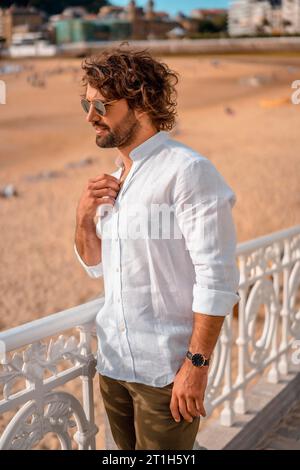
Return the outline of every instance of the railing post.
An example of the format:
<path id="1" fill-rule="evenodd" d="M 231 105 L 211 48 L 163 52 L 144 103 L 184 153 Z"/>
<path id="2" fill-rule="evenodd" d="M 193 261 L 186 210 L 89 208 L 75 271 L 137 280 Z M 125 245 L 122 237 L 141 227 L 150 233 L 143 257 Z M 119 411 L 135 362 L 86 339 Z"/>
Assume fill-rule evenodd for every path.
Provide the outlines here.
<path id="1" fill-rule="evenodd" d="M 275 300 L 276 306 L 271 305 L 271 311 L 270 313 L 272 317 L 271 324 L 272 324 L 274 320 L 274 330 L 272 340 L 271 351 L 270 353 L 272 357 L 276 358 L 278 355 L 279 346 L 278 348 L 278 340 L 277 336 L 280 319 L 280 311 L 279 307 L 280 303 L 280 274 L 278 271 L 273 274 L 273 284 L 275 295 Z M 278 361 L 274 360 L 268 373 L 268 383 L 278 383 L 280 375 L 279 370 Z M 274 245 L 274 250 L 277 255 L 278 262 L 280 263 L 280 252 L 282 244 L 279 243 Z"/>
<path id="2" fill-rule="evenodd" d="M 290 265 L 291 258 L 290 249 L 290 239 L 284 239 L 284 254 L 282 262 L 284 266 L 283 271 L 283 298 L 281 314 L 282 320 L 281 336 L 281 340 L 280 349 L 286 350 L 288 344 L 289 322 L 289 281 L 291 268 Z M 289 370 L 288 369 L 288 356 L 286 351 L 280 356 L 279 366 L 279 370 L 282 375 L 287 375 Z"/>
<path id="3" fill-rule="evenodd" d="M 86 417 L 90 424 L 91 428 L 95 428 L 94 409 L 94 401 L 93 380 L 96 370 L 96 362 L 92 353 L 91 346 L 91 339 L 93 327 L 93 324 L 89 323 L 84 325 L 80 327 L 80 344 L 83 346 L 82 353 L 85 356 L 89 359 L 85 368 L 85 374 L 81 376 L 82 387 L 83 407 Z M 93 450 L 96 449 L 96 442 L 94 434 L 90 440 L 90 444 L 89 448 Z"/>
<path id="4" fill-rule="evenodd" d="M 246 400 L 244 386 L 245 388 L 245 382 L 246 350 L 245 352 L 246 344 L 246 326 L 245 322 L 246 302 L 246 291 L 248 288 L 246 282 L 246 255 L 241 255 L 239 259 L 240 263 L 239 265 L 240 273 L 240 283 L 243 284 L 239 291 L 240 299 L 239 305 L 238 324 L 238 337 L 236 341 L 238 349 L 238 373 L 237 377 L 236 384 L 241 386 L 237 393 L 237 396 L 234 402 L 234 411 L 239 414 L 246 414 Z"/>
<path id="5" fill-rule="evenodd" d="M 232 313 L 226 317 L 224 326 L 222 330 L 220 341 L 224 348 L 225 354 L 227 355 L 226 359 L 225 368 L 223 394 L 229 394 L 230 399 L 225 401 L 223 409 L 220 414 L 220 423 L 224 426 L 231 427 L 234 421 L 234 414 L 232 394 L 231 395 L 232 387 L 232 369 L 231 365 L 232 361 L 232 321 L 233 313 Z"/>

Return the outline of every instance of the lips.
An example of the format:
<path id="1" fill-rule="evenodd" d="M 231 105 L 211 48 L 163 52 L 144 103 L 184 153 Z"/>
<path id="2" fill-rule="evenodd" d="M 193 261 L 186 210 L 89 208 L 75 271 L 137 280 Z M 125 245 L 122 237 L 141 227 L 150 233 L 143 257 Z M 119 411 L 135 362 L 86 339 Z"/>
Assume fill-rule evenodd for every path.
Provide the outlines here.
<path id="1" fill-rule="evenodd" d="M 94 129 L 95 127 L 95 132 L 98 134 L 102 134 L 105 130 L 106 132 L 106 128 L 99 127 L 95 126 Z"/>

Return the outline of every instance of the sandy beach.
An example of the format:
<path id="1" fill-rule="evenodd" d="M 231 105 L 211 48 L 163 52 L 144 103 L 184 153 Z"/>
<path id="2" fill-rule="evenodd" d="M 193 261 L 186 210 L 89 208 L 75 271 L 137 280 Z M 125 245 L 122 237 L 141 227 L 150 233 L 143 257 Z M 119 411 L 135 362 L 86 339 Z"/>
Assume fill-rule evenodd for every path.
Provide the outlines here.
<path id="1" fill-rule="evenodd" d="M 7 104 L 0 107 L 0 187 L 13 183 L 19 196 L 0 200 L 1 228 L 1 259 L 0 270 L 1 288 L 0 307 L 1 311 L 0 328 L 5 329 L 74 306 L 98 295 L 102 288 L 101 281 L 89 279 L 74 257 L 73 246 L 76 204 L 87 179 L 102 172 L 114 172 L 116 151 L 99 149 L 95 144 L 94 130 L 86 122 L 79 103 L 80 85 L 80 59 L 26 60 L 19 63 L 28 68 L 18 74 L 4 76 L 7 87 Z M 245 56 L 214 56 L 161 58 L 180 73 L 178 104 L 178 124 L 172 135 L 176 139 L 194 148 L 213 162 L 237 195 L 237 202 L 233 210 L 239 242 L 295 225 L 300 219 L 299 177 L 300 171 L 300 141 L 299 136 L 300 106 L 291 104 L 291 83 L 300 77 L 300 56 L 253 55 Z M 31 86 L 27 78 L 35 72 L 46 81 L 44 87 Z"/>

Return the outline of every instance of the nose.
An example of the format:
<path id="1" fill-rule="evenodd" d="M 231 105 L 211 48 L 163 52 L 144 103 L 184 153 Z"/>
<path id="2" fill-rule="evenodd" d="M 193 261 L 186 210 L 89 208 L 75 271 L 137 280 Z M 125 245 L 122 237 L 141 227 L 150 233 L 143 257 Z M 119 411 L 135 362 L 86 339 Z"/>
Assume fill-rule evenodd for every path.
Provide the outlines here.
<path id="1" fill-rule="evenodd" d="M 92 102 L 89 109 L 89 112 L 87 114 L 86 119 L 88 122 L 92 122 L 99 121 L 101 118 L 101 116 L 97 113 L 95 108 Z"/>

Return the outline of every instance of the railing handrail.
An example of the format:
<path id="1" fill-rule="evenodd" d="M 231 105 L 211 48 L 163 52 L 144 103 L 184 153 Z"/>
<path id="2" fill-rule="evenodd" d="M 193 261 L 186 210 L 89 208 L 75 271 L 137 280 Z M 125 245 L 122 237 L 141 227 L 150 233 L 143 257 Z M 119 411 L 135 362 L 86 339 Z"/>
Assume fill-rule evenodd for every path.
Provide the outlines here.
<path id="1" fill-rule="evenodd" d="M 4 331 L 0 333 L 0 340 L 5 343 L 6 352 L 26 346 L 27 344 L 42 340 L 47 337 L 53 336 L 69 329 L 77 327 L 93 321 L 104 302 L 104 296 L 103 296 L 88 302 L 62 311 L 21 325 Z"/>
<path id="2" fill-rule="evenodd" d="M 299 233 L 300 233 L 300 225 L 296 225 L 286 229 L 280 230 L 275 232 L 252 239 L 248 241 L 239 243 L 237 246 L 236 254 L 237 256 L 248 253 L 261 247 L 264 247 L 275 242 L 285 239 L 287 239 Z"/>

